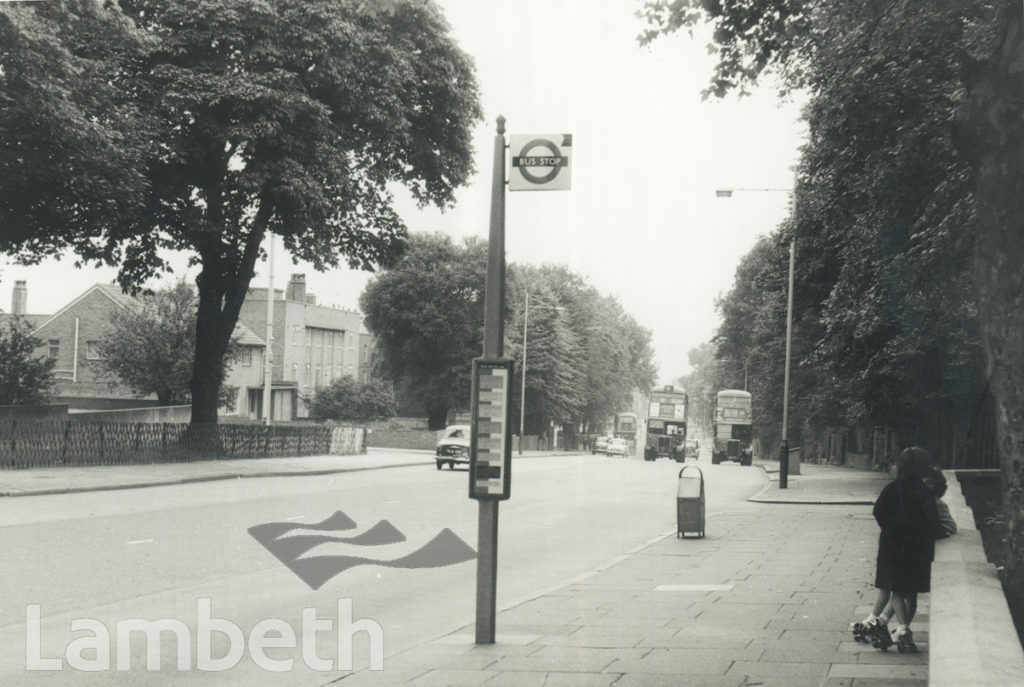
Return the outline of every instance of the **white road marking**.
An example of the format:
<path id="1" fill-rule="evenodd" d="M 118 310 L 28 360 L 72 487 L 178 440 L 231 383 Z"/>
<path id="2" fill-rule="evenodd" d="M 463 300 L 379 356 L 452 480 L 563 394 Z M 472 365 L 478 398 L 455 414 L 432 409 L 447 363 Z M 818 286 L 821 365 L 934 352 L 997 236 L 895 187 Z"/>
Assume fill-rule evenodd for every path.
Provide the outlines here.
<path id="1" fill-rule="evenodd" d="M 151 543 L 155 543 L 155 540 L 151 538 L 146 539 L 138 540 L 127 541 L 127 545 L 133 545 Z"/>

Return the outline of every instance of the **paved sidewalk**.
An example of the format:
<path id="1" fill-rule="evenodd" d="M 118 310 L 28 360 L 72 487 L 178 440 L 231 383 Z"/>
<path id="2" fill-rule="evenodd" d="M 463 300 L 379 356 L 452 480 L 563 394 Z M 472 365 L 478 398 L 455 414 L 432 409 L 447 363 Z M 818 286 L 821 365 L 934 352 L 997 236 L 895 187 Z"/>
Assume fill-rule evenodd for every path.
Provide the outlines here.
<path id="1" fill-rule="evenodd" d="M 847 624 L 868 614 L 876 592 L 871 586 L 878 529 L 868 508 L 889 476 L 829 466 L 802 465 L 802 475 L 789 477 L 787 490 L 778 490 L 777 466 L 767 462 L 761 466 L 774 480 L 751 500 L 759 504 L 751 513 L 708 513 L 705 538 L 677 538 L 674 531 L 620 557 L 602 568 L 498 611 L 496 644 L 476 646 L 472 624 L 443 637 L 425 638 L 421 646 L 385 659 L 383 672 L 365 670 L 343 678 L 340 685 L 362 685 L 669 686 L 677 685 L 796 687 L 924 686 L 928 684 L 928 596 L 923 596 L 914 625 L 919 655 L 882 652 L 852 640 Z"/>
<path id="2" fill-rule="evenodd" d="M 782 506 L 765 504 L 748 513 L 708 514 L 706 538 L 678 539 L 673 533 L 626 555 L 605 568 L 498 612 L 496 644 L 477 647 L 471 626 L 385 660 L 383 672 L 362 671 L 340 681 L 344 685 L 511 685 L 676 686 L 680 685 L 792 687 L 879 685 L 927 685 L 928 599 L 924 596 L 914 626 L 921 653 L 913 655 L 879 651 L 852 640 L 846 626 L 867 614 L 875 592 L 871 587 L 877 527 L 867 508 L 847 505 Z"/>
<path id="3" fill-rule="evenodd" d="M 367 454 L 342 456 L 329 455 L 277 458 L 236 459 L 154 464 L 40 468 L 0 470 L 0 497 L 69 493 L 169 485 L 193 482 L 260 477 L 331 474 L 350 471 L 434 464 L 433 451 L 398 450 L 394 449 L 380 450 L 370 448 Z M 539 452 L 526 452 L 530 454 L 544 455 Z"/>
<path id="4" fill-rule="evenodd" d="M 788 476 L 786 489 L 779 489 L 779 463 L 775 461 L 754 461 L 767 472 L 771 483 L 749 500 L 761 503 L 793 503 L 843 505 L 872 505 L 883 487 L 892 477 L 889 473 L 864 471 L 852 468 L 826 465 L 800 464 L 800 474 Z"/>

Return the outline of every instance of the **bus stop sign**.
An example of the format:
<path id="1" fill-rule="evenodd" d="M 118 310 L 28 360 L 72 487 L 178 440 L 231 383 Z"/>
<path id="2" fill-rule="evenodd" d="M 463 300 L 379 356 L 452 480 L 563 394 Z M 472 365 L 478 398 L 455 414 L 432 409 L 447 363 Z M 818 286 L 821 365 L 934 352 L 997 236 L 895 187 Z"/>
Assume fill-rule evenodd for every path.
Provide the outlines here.
<path id="1" fill-rule="evenodd" d="M 472 380 L 469 494 L 470 498 L 504 500 L 510 497 L 511 427 L 511 414 L 510 393 L 514 364 L 512 359 L 504 358 L 493 359 L 477 358 L 472 361 Z"/>
<path id="2" fill-rule="evenodd" d="M 539 134 L 537 135 L 510 135 L 511 161 L 511 171 L 509 177 L 509 191 L 566 190 L 571 189 L 571 168 L 572 134 Z"/>

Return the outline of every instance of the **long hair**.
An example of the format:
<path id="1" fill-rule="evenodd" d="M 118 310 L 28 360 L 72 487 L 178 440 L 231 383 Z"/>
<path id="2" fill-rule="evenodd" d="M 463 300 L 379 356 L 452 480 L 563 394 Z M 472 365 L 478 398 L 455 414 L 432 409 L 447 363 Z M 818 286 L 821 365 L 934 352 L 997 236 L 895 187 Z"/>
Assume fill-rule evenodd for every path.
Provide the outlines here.
<path id="1" fill-rule="evenodd" d="M 899 455 L 896 462 L 898 480 L 922 479 L 928 476 L 931 466 L 930 456 L 926 450 L 918 446 L 905 448 Z"/>

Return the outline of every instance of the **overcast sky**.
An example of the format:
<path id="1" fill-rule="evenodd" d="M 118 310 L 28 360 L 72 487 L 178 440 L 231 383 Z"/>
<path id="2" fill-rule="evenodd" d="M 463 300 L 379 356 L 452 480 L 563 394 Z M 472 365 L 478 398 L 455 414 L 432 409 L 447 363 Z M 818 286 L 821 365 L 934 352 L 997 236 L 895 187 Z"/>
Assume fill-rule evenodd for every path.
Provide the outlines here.
<path id="1" fill-rule="evenodd" d="M 706 102 L 699 97 L 713 69 L 704 38 L 678 34 L 641 49 L 635 38 L 642 26 L 634 15 L 640 0 L 438 0 L 461 47 L 475 59 L 486 120 L 474 132 L 478 171 L 470 186 L 457 193 L 458 206 L 449 212 L 419 211 L 404 196 L 398 200 L 410 231 L 443 231 L 456 237 L 488 235 L 494 119 L 503 114 L 509 135 L 572 133 L 572 190 L 510 193 L 507 200 L 506 249 L 508 262 L 566 264 L 604 294 L 614 296 L 640 324 L 652 331 L 657 363 L 664 383 L 689 370 L 687 352 L 712 336 L 718 322 L 713 301 L 730 288 L 737 262 L 759 236 L 771 232 L 787 214 L 786 192 L 745 191 L 726 199 L 715 198 L 715 188 L 789 189 L 803 134 L 798 103 L 783 103 L 769 89 L 748 98 Z M 0 261 L 0 310 L 9 311 L 13 281 L 27 280 L 30 313 L 53 313 L 94 283 L 111 283 L 115 270 L 76 269 L 70 259 L 27 268 Z M 369 275 L 342 269 L 319 275 L 306 265 L 294 266 L 278 245 L 274 285 L 281 289 L 292 272 L 303 272 L 320 303 L 355 309 Z M 266 285 L 266 269 L 257 276 L 254 286 Z"/>

